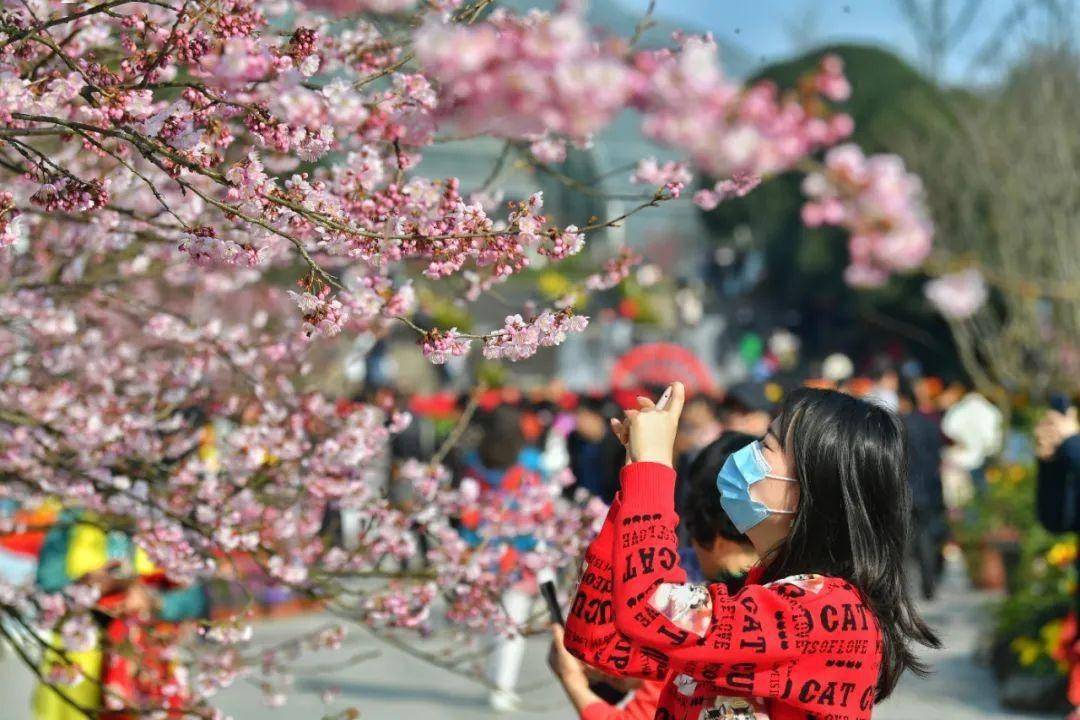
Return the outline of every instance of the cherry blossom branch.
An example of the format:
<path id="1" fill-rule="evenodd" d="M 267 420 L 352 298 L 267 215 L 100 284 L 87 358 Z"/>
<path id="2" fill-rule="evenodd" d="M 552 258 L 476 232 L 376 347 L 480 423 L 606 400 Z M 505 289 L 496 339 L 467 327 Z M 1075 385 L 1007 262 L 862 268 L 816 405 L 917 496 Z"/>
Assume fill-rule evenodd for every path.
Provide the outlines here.
<path id="1" fill-rule="evenodd" d="M 478 406 L 481 395 L 488 389 L 482 381 L 474 389 L 466 406 L 463 410 L 454 427 L 444 440 L 432 458 L 429 464 L 434 467 L 442 464 L 449 453 L 455 446 L 467 429 Z"/>
<path id="2" fill-rule="evenodd" d="M 0 52 L 9 45 L 25 38 L 38 31 L 45 30 L 55 26 L 65 24 L 86 17 L 104 12 L 116 7 L 129 4 L 142 4 L 155 5 L 176 12 L 178 10 L 161 0 L 106 0 L 108 1 L 87 8 L 81 11 L 40 23 L 25 30 L 13 32 L 0 46 Z"/>
<path id="3" fill-rule="evenodd" d="M 487 192 L 498 178 L 502 171 L 508 158 L 513 145 L 512 141 L 506 140 L 503 145 L 502 148 L 487 177 L 479 187 L 476 192 L 482 193 Z"/>

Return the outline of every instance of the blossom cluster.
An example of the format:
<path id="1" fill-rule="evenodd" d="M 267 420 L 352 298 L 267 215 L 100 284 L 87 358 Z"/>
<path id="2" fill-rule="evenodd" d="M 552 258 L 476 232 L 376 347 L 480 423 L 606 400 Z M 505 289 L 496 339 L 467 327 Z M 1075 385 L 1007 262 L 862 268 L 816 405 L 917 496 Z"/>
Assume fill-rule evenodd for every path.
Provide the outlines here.
<path id="1" fill-rule="evenodd" d="M 602 270 L 587 277 L 584 282 L 586 288 L 590 290 L 607 290 L 615 287 L 628 277 L 633 268 L 641 264 L 643 257 L 629 249 L 623 249 L 617 256 L 605 262 Z"/>
<path id="2" fill-rule="evenodd" d="M 455 327 L 444 332 L 436 328 L 427 332 L 421 342 L 421 348 L 424 355 L 434 364 L 444 364 L 452 358 L 466 355 L 469 351 L 471 344 L 469 339 L 461 336 Z"/>
<path id="3" fill-rule="evenodd" d="M 12 193 L 0 190 L 0 250 L 18 242 L 24 238 L 23 224 L 18 210 L 14 207 Z"/>
<path id="4" fill-rule="evenodd" d="M 648 184 L 660 187 L 674 197 L 679 197 L 683 188 L 691 181 L 692 175 L 686 163 L 673 161 L 660 163 L 654 158 L 648 158 L 639 162 L 631 178 L 632 183 Z"/>
<path id="5" fill-rule="evenodd" d="M 521 360 L 532 356 L 542 347 L 550 347 L 562 343 L 569 333 L 579 333 L 584 331 L 588 323 L 588 317 L 576 315 L 569 309 L 556 311 L 546 310 L 530 321 L 525 321 L 521 315 L 508 316 L 503 327 L 484 338 L 483 351 L 484 358 L 499 359 Z"/>
<path id="6" fill-rule="evenodd" d="M 520 17 L 501 8 L 494 11 L 488 21 L 471 26 L 451 25 L 430 18 L 416 33 L 413 46 L 426 75 L 440 84 L 440 103 L 436 113 L 466 135 L 488 134 L 515 139 L 538 138 L 547 132 L 582 143 L 606 125 L 627 102 L 633 92 L 636 76 L 619 56 L 595 42 L 580 15 L 567 11 L 550 14 L 535 11 Z"/>
<path id="7" fill-rule="evenodd" d="M 717 181 L 711 189 L 706 188 L 698 191 L 693 198 L 695 204 L 707 211 L 713 209 L 725 200 L 736 197 L 744 197 L 762 182 L 762 177 L 745 171 L 732 173 L 732 177 Z"/>
<path id="8" fill-rule="evenodd" d="M 738 172 L 755 176 L 772 175 L 789 169 L 809 154 L 847 137 L 854 127 L 849 115 L 827 111 L 825 101 L 844 101 L 850 90 L 842 71 L 842 61 L 833 55 L 822 59 L 820 68 L 791 92 L 783 95 L 774 83 L 763 81 L 745 88 L 723 75 L 717 56 L 717 46 L 710 37 L 692 36 L 685 38 L 678 53 L 668 49 L 638 53 L 634 66 L 647 80 L 635 101 L 643 112 L 643 131 L 652 139 L 684 151 L 695 165 L 714 178 L 727 178 Z"/>
<path id="9" fill-rule="evenodd" d="M 843 227 L 849 234 L 848 243 L 850 262 L 844 278 L 853 286 L 872 287 L 882 285 L 892 273 L 914 270 L 925 261 L 931 251 L 933 228 L 923 202 L 921 180 L 907 171 L 902 160 L 894 155 L 878 155 L 867 157 L 856 145 L 844 144 L 826 152 L 823 168 L 806 176 L 803 182 L 803 190 L 809 201 L 802 207 L 802 220 L 810 227 L 829 225 Z"/>

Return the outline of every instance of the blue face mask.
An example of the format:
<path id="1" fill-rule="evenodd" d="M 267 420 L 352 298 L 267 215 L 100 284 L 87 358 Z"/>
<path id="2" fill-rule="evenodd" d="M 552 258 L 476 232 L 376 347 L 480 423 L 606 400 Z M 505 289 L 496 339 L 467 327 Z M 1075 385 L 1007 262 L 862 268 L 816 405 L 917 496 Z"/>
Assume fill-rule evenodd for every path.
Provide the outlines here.
<path id="1" fill-rule="evenodd" d="M 795 510 L 779 510 L 770 508 L 750 495 L 750 487 L 766 477 L 791 482 L 799 482 L 795 479 L 773 474 L 761 450 L 759 441 L 754 441 L 731 454 L 725 462 L 718 475 L 717 482 L 722 507 L 738 530 L 743 533 L 759 524 L 771 514 L 794 514 Z"/>

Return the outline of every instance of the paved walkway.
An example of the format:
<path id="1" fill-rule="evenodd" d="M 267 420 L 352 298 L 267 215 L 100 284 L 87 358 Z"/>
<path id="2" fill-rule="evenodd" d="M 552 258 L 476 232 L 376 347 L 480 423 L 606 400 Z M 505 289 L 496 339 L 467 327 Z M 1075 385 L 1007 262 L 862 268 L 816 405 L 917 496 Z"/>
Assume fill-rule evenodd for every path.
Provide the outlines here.
<path id="1" fill-rule="evenodd" d="M 528 708 L 513 716 L 498 715 L 489 710 L 481 687 L 371 640 L 361 632 L 338 655 L 317 655 L 302 663 L 306 666 L 321 665 L 319 672 L 298 672 L 287 706 L 274 709 L 264 707 L 259 690 L 243 681 L 222 695 L 217 703 L 236 720 L 317 720 L 351 705 L 358 707 L 366 720 L 446 719 L 477 720 L 512 717 L 522 720 L 569 720 L 574 717 L 558 686 L 551 682 L 544 663 L 546 644 L 540 637 L 530 641 L 522 681 L 537 686 L 525 695 Z M 935 671 L 928 679 L 906 677 L 894 696 L 875 711 L 875 720 L 1037 720 L 1000 709 L 996 701 L 996 688 L 988 670 L 971 662 L 980 620 L 984 618 L 986 597 L 968 590 L 959 567 L 951 567 L 939 599 L 923 608 L 927 619 L 943 634 L 945 648 L 926 657 Z M 6 651 L 0 659 L 0 696 L 4 701 L 0 714 L 1 720 L 31 720 L 26 704 L 31 685 L 29 676 Z M 322 625 L 326 617 L 308 616 L 264 624 L 256 636 L 268 644 Z M 346 660 L 355 654 L 378 650 L 376 658 L 350 665 Z M 320 696 L 328 686 L 341 690 L 333 704 L 325 705 Z"/>

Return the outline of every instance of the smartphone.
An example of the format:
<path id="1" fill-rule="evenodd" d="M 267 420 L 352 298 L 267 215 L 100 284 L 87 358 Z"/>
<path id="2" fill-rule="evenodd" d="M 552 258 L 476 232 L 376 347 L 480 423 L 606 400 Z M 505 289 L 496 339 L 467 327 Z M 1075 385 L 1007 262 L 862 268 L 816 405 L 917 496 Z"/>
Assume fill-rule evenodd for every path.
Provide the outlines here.
<path id="1" fill-rule="evenodd" d="M 551 622 L 561 626 L 565 625 L 563 614 L 557 598 L 556 589 L 554 584 L 551 580 L 540 583 L 540 591 L 544 599 L 547 606 Z"/>
<path id="2" fill-rule="evenodd" d="M 656 409 L 665 411 L 670 402 L 673 391 L 672 385 L 669 385 L 656 403 Z"/>

